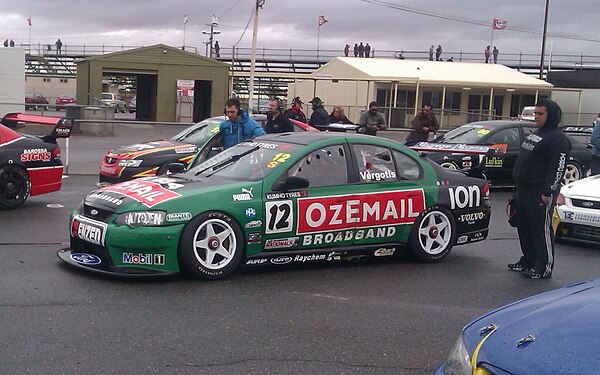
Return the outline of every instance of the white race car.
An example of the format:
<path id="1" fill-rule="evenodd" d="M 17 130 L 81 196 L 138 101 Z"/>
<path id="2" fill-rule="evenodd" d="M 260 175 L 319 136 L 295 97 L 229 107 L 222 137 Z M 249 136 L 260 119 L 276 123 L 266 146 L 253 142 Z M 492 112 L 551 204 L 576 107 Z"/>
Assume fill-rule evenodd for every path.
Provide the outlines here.
<path id="1" fill-rule="evenodd" d="M 595 175 L 563 186 L 559 195 L 555 212 L 553 218 L 553 225 L 557 239 L 570 239 L 595 242 L 600 242 L 600 175 Z"/>

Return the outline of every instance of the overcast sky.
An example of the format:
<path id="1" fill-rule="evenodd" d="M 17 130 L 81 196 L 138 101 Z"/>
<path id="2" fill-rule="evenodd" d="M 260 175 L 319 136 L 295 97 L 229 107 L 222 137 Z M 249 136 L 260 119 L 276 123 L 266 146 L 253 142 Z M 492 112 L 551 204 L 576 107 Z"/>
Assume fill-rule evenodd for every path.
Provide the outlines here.
<path id="1" fill-rule="evenodd" d="M 259 14 L 257 46 L 269 48 L 295 48 L 316 49 L 318 40 L 320 49 L 341 50 L 346 43 L 367 42 L 376 50 L 427 50 L 431 44 L 441 44 L 447 56 L 458 51 L 480 53 L 491 42 L 493 17 L 507 21 L 507 28 L 493 32 L 493 43 L 503 53 L 540 53 L 544 18 L 545 0 L 477 0 L 463 1 L 435 0 L 424 1 L 410 0 L 265 0 Z M 251 48 L 252 36 L 252 21 L 242 38 L 256 0 L 129 0 L 125 1 L 59 0 L 3 0 L 0 8 L 0 40 L 13 38 L 17 44 L 28 43 L 30 35 L 32 44 L 52 44 L 59 37 L 65 46 L 78 45 L 144 46 L 160 43 L 180 47 L 184 41 L 184 15 L 189 19 L 185 27 L 185 45 L 197 48 L 202 55 L 207 37 L 201 31 L 208 31 L 213 14 L 217 17 L 220 34 L 215 36 L 224 51 L 240 40 L 238 47 Z M 596 0 L 550 0 L 548 28 L 547 53 L 600 55 L 600 2 Z M 317 20 L 321 14 L 328 20 L 318 31 Z M 27 17 L 31 17 L 32 27 L 28 26 Z"/>

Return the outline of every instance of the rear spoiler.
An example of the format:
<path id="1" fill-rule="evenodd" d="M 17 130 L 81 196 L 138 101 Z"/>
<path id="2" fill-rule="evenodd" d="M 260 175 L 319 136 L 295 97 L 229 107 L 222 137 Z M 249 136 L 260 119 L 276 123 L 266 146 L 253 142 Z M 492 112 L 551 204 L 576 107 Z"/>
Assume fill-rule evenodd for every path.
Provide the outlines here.
<path id="1" fill-rule="evenodd" d="M 31 114 L 17 113 L 7 113 L 0 121 L 0 123 L 12 129 L 16 129 L 18 123 L 30 123 L 54 125 L 50 133 L 43 138 L 46 140 L 54 140 L 58 138 L 67 138 L 71 135 L 74 119 L 52 116 L 47 116 Z"/>
<path id="2" fill-rule="evenodd" d="M 561 126 L 560 129 L 565 133 L 570 134 L 591 135 L 593 131 L 594 127 L 592 126 L 582 126 L 578 125 L 576 126 L 572 125 L 568 125 L 566 126 Z"/>
<path id="3" fill-rule="evenodd" d="M 478 154 L 482 155 L 491 153 L 498 154 L 504 154 L 507 148 L 507 144 L 481 145 L 459 144 L 433 143 L 425 142 L 420 142 L 408 147 L 415 151 L 434 152 L 450 152 L 470 154 Z"/>

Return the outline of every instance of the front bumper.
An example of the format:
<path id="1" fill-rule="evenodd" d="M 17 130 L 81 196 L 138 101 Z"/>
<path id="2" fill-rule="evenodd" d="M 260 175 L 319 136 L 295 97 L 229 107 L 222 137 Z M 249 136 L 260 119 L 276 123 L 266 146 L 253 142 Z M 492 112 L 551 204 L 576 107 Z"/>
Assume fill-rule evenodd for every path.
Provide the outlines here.
<path id="1" fill-rule="evenodd" d="M 556 238 L 563 239 L 571 239 L 589 242 L 600 243 L 600 213 L 595 212 L 596 210 L 583 210 L 575 208 L 571 208 L 566 206 L 561 206 L 556 208 L 553 214 L 552 223 Z"/>
<path id="2" fill-rule="evenodd" d="M 98 257 L 92 254 L 79 252 L 74 252 L 68 248 L 63 248 L 58 251 L 57 254 L 60 259 L 70 265 L 83 270 L 101 274 L 126 277 L 164 276 L 167 276 L 176 274 L 179 272 L 175 272 L 135 267 L 117 267 L 112 265 Z M 89 263 L 82 260 L 85 258 L 89 259 Z M 100 259 L 100 263 L 98 263 L 96 259 Z"/>

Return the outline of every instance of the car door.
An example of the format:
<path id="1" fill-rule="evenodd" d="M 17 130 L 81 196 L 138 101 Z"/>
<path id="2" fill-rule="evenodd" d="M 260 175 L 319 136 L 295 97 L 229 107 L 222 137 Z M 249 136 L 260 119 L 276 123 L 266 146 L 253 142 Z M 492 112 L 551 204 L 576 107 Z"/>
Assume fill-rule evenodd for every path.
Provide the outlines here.
<path id="1" fill-rule="evenodd" d="M 410 154 L 399 149 L 395 149 L 374 144 L 354 143 L 350 145 L 354 156 L 357 178 L 353 186 L 356 193 L 356 199 L 359 203 L 354 241 L 355 245 L 370 245 L 392 243 L 407 243 L 413 223 L 426 206 L 426 195 L 431 197 L 437 195 L 437 189 L 433 190 L 427 187 L 423 180 L 423 170 L 419 162 Z"/>
<path id="2" fill-rule="evenodd" d="M 497 146 L 504 149 L 503 155 L 484 155 L 483 160 L 484 172 L 489 179 L 496 183 L 508 183 L 512 182 L 512 172 L 519 152 L 521 141 L 521 134 L 518 125 L 507 128 L 501 129 L 490 135 L 486 141 L 487 144 Z"/>
<path id="3" fill-rule="evenodd" d="M 273 191 L 272 187 L 265 186 L 265 200 L 264 239 L 263 246 L 265 251 L 296 251 L 304 249 L 314 249 L 352 245 L 353 241 L 351 234 L 354 224 L 345 219 L 342 215 L 347 199 L 347 195 L 351 189 L 348 182 L 350 160 L 347 144 L 343 140 L 333 145 L 311 147 L 277 178 L 278 182 L 291 178 L 302 181 L 308 181 L 308 186 L 301 189 L 287 189 L 283 191 Z M 291 155 L 283 153 L 276 155 L 275 163 L 282 163 Z"/>

